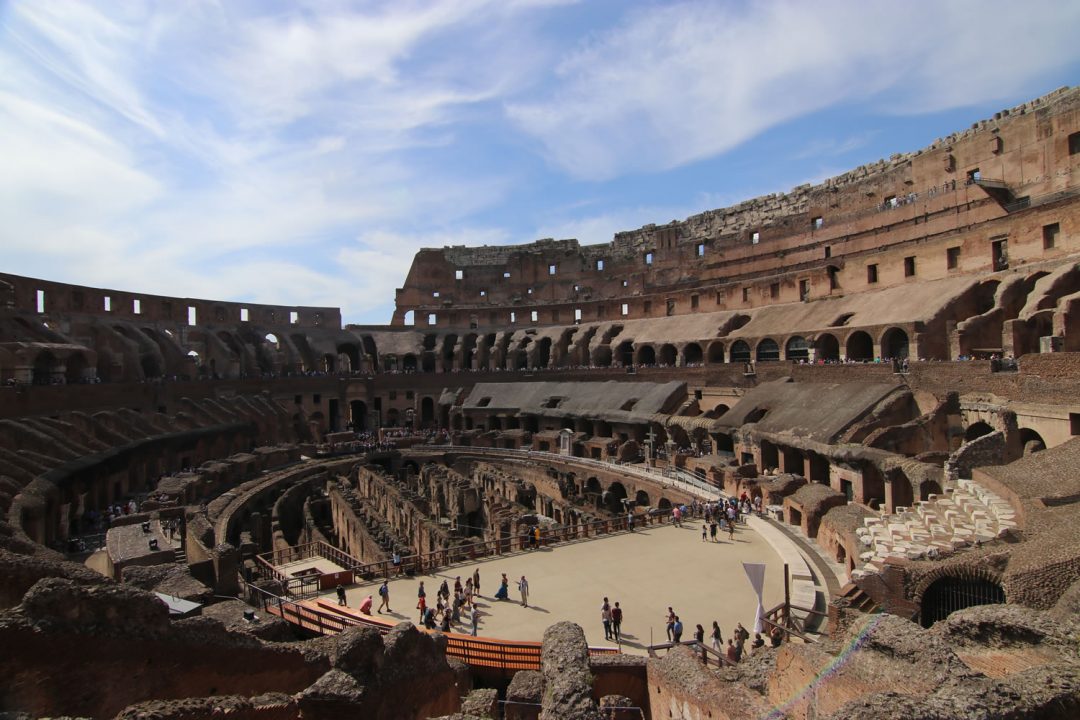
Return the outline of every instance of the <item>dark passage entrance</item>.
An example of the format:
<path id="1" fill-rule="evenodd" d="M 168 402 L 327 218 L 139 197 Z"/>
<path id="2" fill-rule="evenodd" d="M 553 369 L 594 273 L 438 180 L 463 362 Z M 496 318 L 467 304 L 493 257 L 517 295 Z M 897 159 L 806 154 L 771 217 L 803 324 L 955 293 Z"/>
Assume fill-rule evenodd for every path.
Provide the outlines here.
<path id="1" fill-rule="evenodd" d="M 937 579 L 924 593 L 921 606 L 920 620 L 923 627 L 928 628 L 951 613 L 971 606 L 991 604 L 1005 604 L 1005 593 L 999 584 L 983 579 L 963 579 L 951 577 Z"/>

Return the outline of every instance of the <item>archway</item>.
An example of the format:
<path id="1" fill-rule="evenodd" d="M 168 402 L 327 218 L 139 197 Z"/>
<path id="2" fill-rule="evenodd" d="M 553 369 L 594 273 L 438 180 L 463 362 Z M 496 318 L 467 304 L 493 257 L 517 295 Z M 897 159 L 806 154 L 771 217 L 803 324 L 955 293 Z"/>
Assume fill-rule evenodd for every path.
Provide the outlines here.
<path id="1" fill-rule="evenodd" d="M 1046 449 L 1045 442 L 1039 433 L 1028 428 L 1020 428 L 1020 438 L 1024 456 L 1027 456 Z"/>
<path id="2" fill-rule="evenodd" d="M 882 357 L 888 359 L 902 359 L 909 357 L 909 341 L 907 333 L 903 330 L 899 328 L 890 328 L 882 335 L 881 342 L 881 349 Z"/>
<path id="3" fill-rule="evenodd" d="M 647 492 L 643 490 L 636 491 L 635 500 L 635 505 L 639 507 L 646 507 L 650 506 L 650 500 L 649 496 Z"/>
<path id="4" fill-rule="evenodd" d="M 425 373 L 434 373 L 436 370 L 436 364 L 435 353 L 432 351 L 423 351 L 421 358 L 421 370 Z"/>
<path id="5" fill-rule="evenodd" d="M 402 359 L 402 364 L 401 368 L 403 372 L 415 372 L 417 368 L 417 360 L 415 355 L 410 353 L 405 355 Z"/>
<path id="6" fill-rule="evenodd" d="M 434 402 L 433 398 L 429 397 L 424 397 L 421 401 L 421 423 L 423 427 L 428 427 L 434 424 L 435 419 Z"/>
<path id="7" fill-rule="evenodd" d="M 930 495 L 942 495 L 942 490 L 940 484 L 932 480 L 926 480 L 921 483 L 919 487 L 919 493 L 920 501 L 928 501 Z"/>
<path id="8" fill-rule="evenodd" d="M 677 352 L 673 344 L 665 344 L 660 348 L 659 357 L 659 364 L 663 366 L 673 367 L 676 364 Z"/>
<path id="9" fill-rule="evenodd" d="M 724 343 L 716 341 L 710 344 L 708 348 L 708 362 L 711 364 L 722 364 L 724 361 Z"/>
<path id="10" fill-rule="evenodd" d="M 628 367 L 634 365 L 634 353 L 632 341 L 623 341 L 618 347 L 615 354 L 618 361 L 624 366 Z"/>
<path id="11" fill-rule="evenodd" d="M 983 421 L 978 421 L 966 427 L 964 435 L 965 442 L 969 442 L 985 435 L 991 434 L 994 430 L 989 424 Z"/>
<path id="12" fill-rule="evenodd" d="M 651 345 L 644 345 L 637 350 L 637 364 L 647 366 L 655 366 L 656 362 L 656 356 L 655 351 Z"/>
<path id="13" fill-rule="evenodd" d="M 57 361 L 54 355 L 48 350 L 43 350 L 37 354 L 34 360 L 32 375 L 32 383 L 40 385 L 51 383 L 53 372 L 57 365 Z"/>
<path id="14" fill-rule="evenodd" d="M 873 341 L 869 334 L 863 331 L 856 331 L 849 336 L 847 341 L 846 354 L 848 360 L 861 361 L 865 361 L 872 360 L 874 356 Z"/>
<path id="15" fill-rule="evenodd" d="M 70 355 L 66 361 L 66 382 L 69 384 L 81 382 L 84 378 L 85 371 L 88 367 L 87 361 L 83 353 L 77 352 Z"/>
<path id="16" fill-rule="evenodd" d="M 924 628 L 929 628 L 935 623 L 944 619 L 954 612 L 968 607 L 991 604 L 1003 604 L 1007 601 L 1001 584 L 985 578 L 962 578 L 950 576 L 944 576 L 934 581 L 923 594 L 920 606 L 920 622 Z"/>
<path id="17" fill-rule="evenodd" d="M 745 363 L 750 361 L 751 357 L 751 353 L 750 346 L 745 341 L 739 340 L 732 344 L 729 355 L 730 362 L 735 363 Z"/>
<path id="18" fill-rule="evenodd" d="M 538 340 L 536 352 L 536 367 L 543 369 L 549 367 L 551 356 L 551 350 L 552 340 L 548 336 Z"/>
<path id="19" fill-rule="evenodd" d="M 354 400 L 350 402 L 350 422 L 355 432 L 363 432 L 367 430 L 367 406 L 364 401 Z"/>
<path id="20" fill-rule="evenodd" d="M 702 363 L 703 353 L 700 345 L 696 343 L 688 343 L 683 349 L 683 366 L 698 365 Z"/>
<path id="21" fill-rule="evenodd" d="M 778 344 L 770 338 L 764 338 L 758 343 L 756 351 L 756 357 L 757 361 L 778 361 L 780 358 L 780 352 Z"/>
<path id="22" fill-rule="evenodd" d="M 805 338 L 801 336 L 792 336 L 787 342 L 785 348 L 785 360 L 804 361 L 808 359 L 809 355 L 809 346 Z"/>
<path id="23" fill-rule="evenodd" d="M 161 377 L 162 373 L 161 365 L 153 354 L 145 354 L 140 359 L 140 364 L 144 378 L 156 378 Z"/>
<path id="24" fill-rule="evenodd" d="M 821 361 L 835 361 L 839 359 L 840 355 L 839 343 L 837 338 L 833 335 L 829 333 L 823 333 L 814 340 L 815 359 Z"/>
<path id="25" fill-rule="evenodd" d="M 628 496 L 625 487 L 619 482 L 613 482 L 609 487 L 607 492 L 604 493 L 604 499 L 607 509 L 614 514 L 618 514 L 625 509 L 622 501 Z"/>

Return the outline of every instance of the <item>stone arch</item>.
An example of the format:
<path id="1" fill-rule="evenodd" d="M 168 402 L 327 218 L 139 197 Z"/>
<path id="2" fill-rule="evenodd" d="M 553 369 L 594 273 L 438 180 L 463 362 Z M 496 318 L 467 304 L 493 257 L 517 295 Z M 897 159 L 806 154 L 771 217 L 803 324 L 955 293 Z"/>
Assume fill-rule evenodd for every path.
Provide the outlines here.
<path id="1" fill-rule="evenodd" d="M 863 361 L 873 360 L 874 356 L 873 341 L 870 335 L 864 331 L 859 330 L 852 333 L 848 336 L 846 344 L 846 356 L 848 360 Z"/>
<path id="2" fill-rule="evenodd" d="M 542 368 L 547 368 L 551 362 L 551 355 L 552 339 L 549 337 L 543 337 L 536 343 L 535 358 L 535 367 Z"/>
<path id="3" fill-rule="evenodd" d="M 796 335 L 788 339 L 785 346 L 784 356 L 786 360 L 803 361 L 809 359 L 809 345 L 804 337 Z"/>
<path id="4" fill-rule="evenodd" d="M 359 348 L 354 343 L 341 343 L 336 347 L 339 358 L 339 369 L 344 372 L 357 372 L 361 370 L 361 361 Z"/>
<path id="5" fill-rule="evenodd" d="M 350 422 L 355 432 L 363 432 L 367 430 L 367 405 L 364 401 L 358 400 L 354 400 L 350 402 Z"/>
<path id="6" fill-rule="evenodd" d="M 589 477 L 586 481 L 584 487 L 584 493 L 599 494 L 602 492 L 602 487 L 599 480 L 595 477 Z"/>
<path id="7" fill-rule="evenodd" d="M 49 384 L 52 380 L 54 374 L 57 370 L 59 363 L 54 354 L 48 350 L 42 350 L 35 356 L 32 368 L 32 380 L 33 384 Z"/>
<path id="8" fill-rule="evenodd" d="M 835 361 L 840 359 L 840 349 L 839 342 L 835 335 L 828 333 L 822 333 L 816 337 L 814 341 L 815 359 L 821 361 Z"/>
<path id="9" fill-rule="evenodd" d="M 718 341 L 714 341 L 708 345 L 708 364 L 722 364 L 724 361 L 724 343 Z"/>
<path id="10" fill-rule="evenodd" d="M 612 483 L 604 494 L 604 501 L 606 506 L 609 511 L 615 514 L 622 512 L 624 510 L 623 501 L 627 496 L 627 492 L 624 485 L 617 481 Z"/>
<path id="11" fill-rule="evenodd" d="M 421 401 L 421 422 L 422 426 L 429 426 L 435 423 L 435 404 L 433 398 L 429 396 L 425 396 Z"/>
<path id="12" fill-rule="evenodd" d="M 1027 456 L 1046 449 L 1046 445 L 1041 435 L 1037 432 L 1029 428 L 1020 428 L 1020 441 L 1023 448 L 1023 455 Z"/>
<path id="13" fill-rule="evenodd" d="M 891 512 L 896 512 L 896 508 L 901 507 L 912 507 L 914 503 L 914 490 L 911 480 L 905 475 L 901 473 L 896 473 L 890 480 L 892 492 L 892 507 L 887 509 Z"/>
<path id="14" fill-rule="evenodd" d="M 455 348 L 458 339 L 456 334 L 450 333 L 444 337 L 442 346 L 441 357 L 442 368 L 444 372 L 449 372 L 454 366 L 454 356 Z"/>
<path id="15" fill-rule="evenodd" d="M 658 361 L 660 365 L 671 367 L 675 366 L 677 361 L 677 352 L 675 346 L 672 344 L 668 343 L 661 346 L 658 357 Z"/>
<path id="16" fill-rule="evenodd" d="M 888 359 L 902 359 L 909 357 L 909 340 L 908 335 L 903 329 L 895 327 L 890 327 L 882 334 L 880 342 L 882 357 Z"/>
<path id="17" fill-rule="evenodd" d="M 421 371 L 425 373 L 436 373 L 436 359 L 434 351 L 426 350 L 421 354 Z"/>
<path id="18" fill-rule="evenodd" d="M 654 348 L 650 345 L 643 345 L 637 349 L 636 356 L 636 364 L 647 366 L 655 366 L 656 362 L 656 354 Z"/>
<path id="19" fill-rule="evenodd" d="M 151 354 L 145 354 L 140 359 L 140 365 L 144 378 L 157 378 L 162 376 L 162 368 L 155 355 Z"/>
<path id="20" fill-rule="evenodd" d="M 915 600 L 919 608 L 919 622 L 926 629 L 954 612 L 968 607 L 990 604 L 1003 604 L 1007 602 L 1006 594 L 1001 582 L 1000 574 L 984 566 L 970 566 L 941 568 L 931 571 L 916 585 Z"/>
<path id="21" fill-rule="evenodd" d="M 742 340 L 736 340 L 731 346 L 729 356 L 730 363 L 745 363 L 751 361 L 751 350 L 749 344 Z"/>
<path id="22" fill-rule="evenodd" d="M 66 360 L 66 382 L 69 384 L 81 382 L 89 365 L 83 352 L 73 352 Z"/>
<path id="23" fill-rule="evenodd" d="M 780 349 L 776 341 L 770 338 L 763 338 L 757 345 L 755 354 L 756 360 L 760 362 L 765 361 L 778 361 L 780 358 Z"/>
<path id="24" fill-rule="evenodd" d="M 651 502 L 648 494 L 645 490 L 638 490 L 635 495 L 635 505 L 639 507 L 649 507 Z"/>
<path id="25" fill-rule="evenodd" d="M 623 365 L 628 367 L 634 365 L 634 354 L 633 341 L 627 340 L 620 343 L 617 348 L 615 354 L 617 361 Z"/>
<path id="26" fill-rule="evenodd" d="M 919 497 L 920 501 L 928 501 L 931 494 L 940 496 L 942 493 L 942 489 L 939 483 L 933 480 L 926 480 L 919 484 Z"/>
<path id="27" fill-rule="evenodd" d="M 464 337 L 462 344 L 462 368 L 467 370 L 474 369 L 474 363 L 477 353 L 477 347 L 478 335 L 475 333 L 470 333 Z"/>
<path id="28" fill-rule="evenodd" d="M 610 346 L 606 345 L 601 345 L 594 350 L 591 355 L 591 364 L 597 367 L 610 367 L 612 364 L 612 350 Z"/>
<path id="29" fill-rule="evenodd" d="M 670 500 L 665 497 L 661 497 L 657 503 L 657 507 L 662 510 L 666 510 L 671 508 L 672 504 Z"/>
<path id="30" fill-rule="evenodd" d="M 409 353 L 404 355 L 402 359 L 401 368 L 403 372 L 415 372 L 417 369 L 417 359 L 415 354 Z"/>
<path id="31" fill-rule="evenodd" d="M 703 361 L 703 352 L 701 346 L 697 343 L 689 343 L 683 347 L 683 366 L 701 364 Z"/>

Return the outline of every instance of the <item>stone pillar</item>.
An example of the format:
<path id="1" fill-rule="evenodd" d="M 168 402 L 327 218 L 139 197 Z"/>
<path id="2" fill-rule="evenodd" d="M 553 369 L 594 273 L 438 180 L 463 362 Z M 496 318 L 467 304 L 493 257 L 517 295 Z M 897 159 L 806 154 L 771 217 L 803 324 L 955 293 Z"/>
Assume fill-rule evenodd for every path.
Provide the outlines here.
<path id="1" fill-rule="evenodd" d="M 599 710 L 592 696 L 592 675 L 589 667 L 588 648 L 582 628 L 574 623 L 563 621 L 548 628 L 544 634 L 541 661 L 541 667 L 545 688 L 541 712 L 539 716 L 540 720 L 562 720 L 566 718 L 585 720 L 600 720 Z"/>
<path id="2" fill-rule="evenodd" d="M 213 548 L 212 557 L 214 567 L 215 585 L 214 590 L 215 594 L 233 596 L 239 593 L 239 583 L 238 576 L 240 561 L 240 554 L 238 549 L 227 543 L 221 543 Z"/>

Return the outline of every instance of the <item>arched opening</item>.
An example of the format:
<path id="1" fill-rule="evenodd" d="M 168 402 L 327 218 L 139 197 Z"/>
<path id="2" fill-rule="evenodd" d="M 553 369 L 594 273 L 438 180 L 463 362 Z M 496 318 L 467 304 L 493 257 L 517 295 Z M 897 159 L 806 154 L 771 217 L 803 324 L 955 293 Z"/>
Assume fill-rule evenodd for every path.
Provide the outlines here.
<path id="1" fill-rule="evenodd" d="M 650 500 L 649 496 L 647 492 L 643 490 L 636 491 L 635 500 L 635 505 L 639 507 L 646 507 L 650 506 Z"/>
<path id="2" fill-rule="evenodd" d="M 545 337 L 538 341 L 536 353 L 536 366 L 539 368 L 547 368 L 550 362 L 551 356 L 551 338 Z"/>
<path id="3" fill-rule="evenodd" d="M 848 336 L 846 351 L 847 360 L 862 361 L 872 360 L 874 356 L 873 341 L 869 334 L 863 331 L 857 331 Z"/>
<path id="4" fill-rule="evenodd" d="M 435 353 L 432 351 L 424 351 L 421 356 L 421 370 L 425 373 L 434 373 L 436 370 L 436 362 Z"/>
<path id="5" fill-rule="evenodd" d="M 587 494 L 592 494 L 599 495 L 602 491 L 601 485 L 598 479 L 594 477 L 589 477 L 586 481 L 584 488 L 584 492 Z"/>
<path id="6" fill-rule="evenodd" d="M 402 359 L 402 372 L 416 372 L 417 368 L 417 360 L 414 354 L 408 353 Z"/>
<path id="7" fill-rule="evenodd" d="M 329 354 L 324 354 L 322 358 L 322 370 L 327 374 L 332 374 L 336 372 L 336 359 L 335 355 Z"/>
<path id="8" fill-rule="evenodd" d="M 371 368 L 378 368 L 378 355 L 377 346 L 373 338 L 369 335 L 365 335 L 362 339 L 364 353 L 367 357 L 370 363 Z"/>
<path id="9" fill-rule="evenodd" d="M 985 435 L 991 434 L 994 430 L 989 424 L 983 421 L 978 421 L 966 427 L 964 435 L 965 442 L 969 442 Z"/>
<path id="10" fill-rule="evenodd" d="M 37 354 L 34 360 L 32 375 L 32 380 L 33 384 L 43 385 L 51 383 L 54 370 L 58 364 L 54 355 L 49 350 L 43 350 Z"/>
<path id="11" fill-rule="evenodd" d="M 893 504 L 891 508 L 886 508 L 891 512 L 896 512 L 897 508 L 904 507 L 911 508 L 914 503 L 914 492 L 910 479 L 904 475 L 898 475 L 891 479 L 892 499 Z"/>
<path id="12" fill-rule="evenodd" d="M 930 495 L 942 495 L 942 489 L 940 484 L 932 480 L 926 480 L 921 483 L 919 487 L 919 495 L 920 501 L 926 501 L 930 499 Z"/>
<path id="13" fill-rule="evenodd" d="M 452 333 L 445 336 L 443 340 L 441 355 L 442 366 L 445 373 L 454 368 L 454 353 L 457 342 L 457 335 Z"/>
<path id="14" fill-rule="evenodd" d="M 464 337 L 462 348 L 462 368 L 467 370 L 474 369 L 474 360 L 476 355 L 476 351 L 478 336 L 475 334 L 470 334 Z"/>
<path id="15" fill-rule="evenodd" d="M 634 353 L 632 341 L 624 341 L 617 346 L 616 357 L 621 364 L 628 367 L 634 365 Z"/>
<path id="16" fill-rule="evenodd" d="M 386 425 L 390 427 L 398 427 L 400 415 L 398 408 L 390 408 L 386 414 Z"/>
<path id="17" fill-rule="evenodd" d="M 421 423 L 423 427 L 429 427 L 435 423 L 435 406 L 433 398 L 429 397 L 424 397 L 421 401 Z"/>
<path id="18" fill-rule="evenodd" d="M 655 351 L 651 345 L 644 345 L 637 350 L 637 364 L 645 366 L 655 366 L 656 362 L 656 356 Z"/>
<path id="19" fill-rule="evenodd" d="M 764 338 L 758 343 L 756 351 L 756 358 L 758 362 L 769 361 L 778 361 L 780 358 L 780 352 L 778 344 L 770 338 Z"/>
<path id="20" fill-rule="evenodd" d="M 367 407 L 364 401 L 354 400 L 350 402 L 350 424 L 355 432 L 364 432 L 368 429 L 367 416 Z"/>
<path id="21" fill-rule="evenodd" d="M 840 354 L 840 349 L 838 339 L 833 335 L 829 333 L 824 333 L 816 337 L 814 342 L 815 356 L 816 360 L 829 362 L 839 360 Z"/>
<path id="22" fill-rule="evenodd" d="M 968 607 L 991 604 L 1004 604 L 1006 600 L 1004 590 L 998 583 L 982 578 L 961 578 L 946 576 L 934 581 L 923 594 L 920 609 L 920 622 L 924 628 L 928 628 L 937 622 L 944 619 L 954 612 Z"/>
<path id="23" fill-rule="evenodd" d="M 909 341 L 907 333 L 903 330 L 899 328 L 890 328 L 882 335 L 881 342 L 881 349 L 882 357 L 888 359 L 901 359 L 909 357 Z"/>
<path id="24" fill-rule="evenodd" d="M 1028 428 L 1020 428 L 1020 438 L 1023 449 L 1023 455 L 1027 456 L 1046 449 L 1045 442 L 1039 433 Z"/>
<path id="25" fill-rule="evenodd" d="M 809 356 L 809 346 L 805 338 L 801 336 L 792 336 L 787 342 L 785 348 L 785 359 L 797 361 L 806 361 Z"/>
<path id="26" fill-rule="evenodd" d="M 702 364 L 703 354 L 701 346 L 696 343 L 688 343 L 683 350 L 683 362 L 684 366 L 697 365 Z"/>
<path id="27" fill-rule="evenodd" d="M 664 510 L 670 509 L 672 507 L 671 502 L 667 497 L 661 497 L 658 501 L 657 506 L 659 509 Z"/>
<path id="28" fill-rule="evenodd" d="M 82 352 L 77 352 L 70 355 L 66 360 L 66 382 L 69 384 L 81 382 L 84 378 L 88 366 L 88 362 Z"/>
<path id="29" fill-rule="evenodd" d="M 704 413 L 705 418 L 715 419 L 720 417 L 730 409 L 728 405 L 722 403 L 716 405 L 714 408 Z"/>
<path id="30" fill-rule="evenodd" d="M 621 513 L 624 509 L 623 500 L 628 496 L 625 487 L 619 482 L 613 482 L 606 493 L 604 493 L 604 501 L 607 509 L 614 514 Z"/>
<path id="31" fill-rule="evenodd" d="M 745 363 L 751 361 L 751 353 L 750 346 L 744 340 L 738 340 L 732 344 L 729 355 L 730 362 L 735 363 Z"/>
<path id="32" fill-rule="evenodd" d="M 711 364 L 720 364 L 724 362 L 724 343 L 716 341 L 710 344 L 708 348 L 708 362 Z"/>
<path id="33" fill-rule="evenodd" d="M 140 365 L 144 378 L 157 378 L 162 376 L 162 370 L 160 364 L 155 356 L 151 354 L 145 354 L 140 359 Z"/>
<path id="34" fill-rule="evenodd" d="M 671 344 L 665 344 L 660 348 L 659 357 L 659 364 L 661 365 L 670 367 L 675 366 L 676 362 L 677 354 L 676 348 Z"/>

